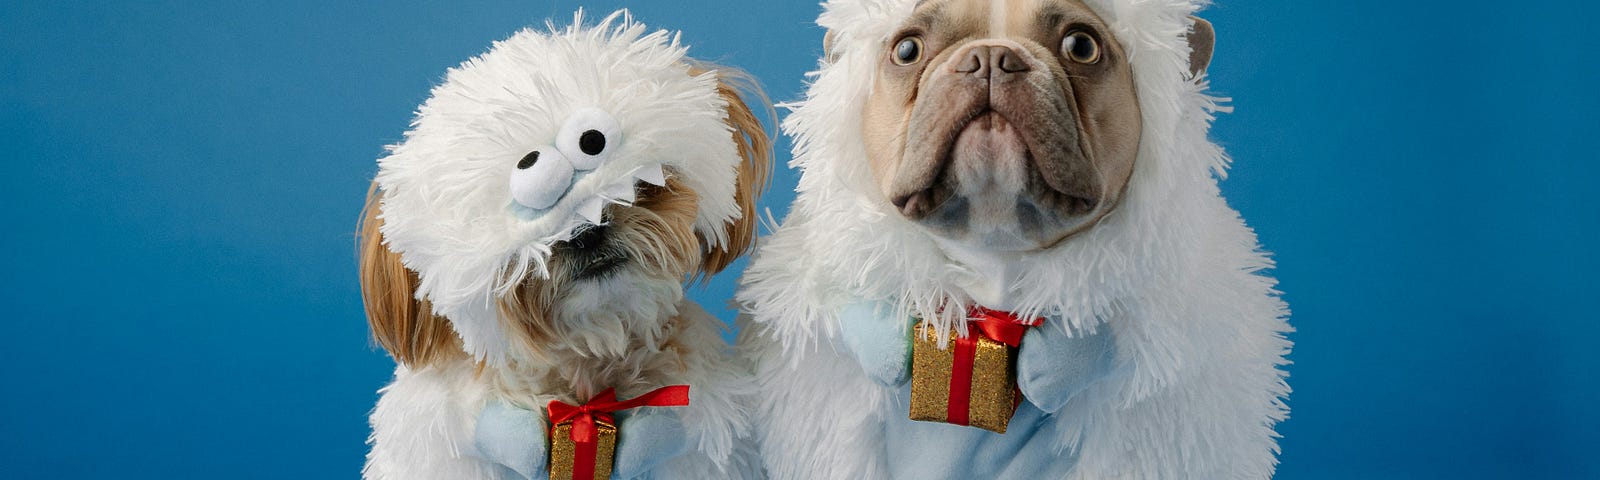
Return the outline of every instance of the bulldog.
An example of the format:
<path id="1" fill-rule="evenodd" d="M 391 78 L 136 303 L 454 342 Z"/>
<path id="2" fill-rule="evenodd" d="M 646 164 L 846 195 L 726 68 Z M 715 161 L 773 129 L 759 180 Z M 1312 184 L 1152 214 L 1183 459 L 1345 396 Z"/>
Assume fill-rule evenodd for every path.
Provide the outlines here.
<path id="1" fill-rule="evenodd" d="M 1263 270 L 1270 265 L 1252 233 L 1219 195 L 1216 179 L 1226 169 L 1226 155 L 1205 137 L 1218 101 L 1204 93 L 1215 35 L 1209 23 L 1193 16 L 1203 2 L 1181 0 L 835 0 L 824 4 L 824 60 L 808 93 L 785 123 L 802 177 L 788 219 L 759 247 L 738 295 L 745 308 L 740 341 L 762 384 L 755 419 L 764 466 L 776 478 L 1267 478 L 1275 465 L 1274 424 L 1286 415 L 1283 357 L 1288 351 L 1286 309 Z M 959 425 L 912 420 L 911 343 L 937 337 L 938 349 L 975 334 L 978 310 L 1031 321 L 1008 368 L 1021 397 L 1003 433 Z"/>

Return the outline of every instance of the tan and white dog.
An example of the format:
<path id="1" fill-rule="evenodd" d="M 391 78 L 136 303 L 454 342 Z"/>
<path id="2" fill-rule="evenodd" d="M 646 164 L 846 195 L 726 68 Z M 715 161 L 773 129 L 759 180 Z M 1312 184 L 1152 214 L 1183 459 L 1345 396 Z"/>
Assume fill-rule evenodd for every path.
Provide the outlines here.
<path id="1" fill-rule="evenodd" d="M 783 225 L 759 248 L 738 295 L 747 312 L 739 342 L 756 363 L 760 399 L 755 416 L 764 465 L 774 479 L 980 478 L 1219 479 L 1271 477 L 1275 463 L 1275 424 L 1285 417 L 1286 309 L 1263 270 L 1271 265 L 1252 232 L 1221 197 L 1217 183 L 1229 159 L 1206 135 L 1219 102 L 1205 93 L 1212 38 L 1210 25 L 1191 16 L 1206 2 L 1186 0 L 831 0 L 818 22 L 828 29 L 826 56 L 805 99 L 785 122 L 802 173 L 796 201 Z M 1016 368 L 1023 401 L 1006 433 L 907 420 L 906 341 L 912 318 L 928 319 L 940 332 L 965 330 L 967 308 L 976 306 L 1047 318 L 1021 341 Z"/>
<path id="2" fill-rule="evenodd" d="M 770 171 L 770 140 L 731 82 L 739 76 L 696 66 L 672 33 L 648 30 L 620 12 L 588 28 L 579 14 L 571 27 L 522 31 L 451 71 L 418 111 L 413 127 L 379 164 L 361 230 L 361 282 L 371 326 L 377 339 L 400 363 L 371 416 L 372 432 L 365 479 L 488 479 L 541 478 L 546 464 L 546 405 L 554 399 L 578 406 L 609 387 L 625 399 L 669 385 L 689 385 L 689 404 L 655 414 L 651 422 L 624 420 L 616 447 L 619 478 L 747 478 L 755 475 L 746 408 L 736 399 L 750 393 L 748 370 L 735 365 L 720 322 L 684 296 L 685 282 L 720 271 L 747 249 L 754 237 L 754 203 Z M 656 428 L 656 435 L 629 436 L 632 423 Z"/>

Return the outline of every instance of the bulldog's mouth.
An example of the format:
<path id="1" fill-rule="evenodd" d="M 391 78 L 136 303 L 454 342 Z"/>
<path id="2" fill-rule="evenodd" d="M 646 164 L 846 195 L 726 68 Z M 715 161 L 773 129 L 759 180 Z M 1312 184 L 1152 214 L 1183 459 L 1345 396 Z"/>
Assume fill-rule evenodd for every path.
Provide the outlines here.
<path id="1" fill-rule="evenodd" d="M 963 194 L 958 179 L 951 178 L 953 165 L 963 161 L 968 164 L 964 171 L 995 164 L 1001 155 L 1010 155 L 1026 167 L 1026 191 L 1041 203 L 1049 205 L 1071 215 L 1083 215 L 1094 211 L 1099 203 L 1096 198 L 1055 189 L 1039 175 L 1039 161 L 1055 161 L 1056 159 L 1039 159 L 1021 126 L 1013 123 L 1002 113 L 990 107 L 973 108 L 973 112 L 950 124 L 945 134 L 932 137 L 943 143 L 933 150 L 939 153 L 932 160 L 936 172 L 926 178 L 926 182 L 891 200 L 902 215 L 915 220 L 920 220 L 936 214 L 955 197 Z"/>
<path id="2" fill-rule="evenodd" d="M 943 134 L 932 137 L 944 143 L 937 148 L 938 155 L 931 160 L 936 167 L 935 173 L 926 178 L 926 183 L 911 191 L 891 199 L 892 203 L 905 216 L 912 219 L 920 219 L 943 206 L 954 195 L 954 189 L 946 177 L 957 152 L 958 140 L 968 129 L 991 129 L 995 124 L 1007 125 L 1005 118 L 986 105 L 973 108 L 968 114 L 949 124 Z"/>
<path id="3" fill-rule="evenodd" d="M 592 225 L 575 234 L 571 239 L 555 244 L 553 249 L 557 255 L 561 255 L 569 265 L 567 269 L 569 280 L 576 282 L 594 279 L 606 278 L 629 263 L 629 258 L 625 250 L 618 247 L 608 238 L 610 227 L 606 225 Z"/>

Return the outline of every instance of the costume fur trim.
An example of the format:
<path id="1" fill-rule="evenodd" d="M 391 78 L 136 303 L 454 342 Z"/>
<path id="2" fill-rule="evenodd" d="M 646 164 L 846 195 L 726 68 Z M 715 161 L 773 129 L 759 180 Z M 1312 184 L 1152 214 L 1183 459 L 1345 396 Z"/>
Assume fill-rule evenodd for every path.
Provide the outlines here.
<path id="1" fill-rule="evenodd" d="M 1016 311 L 1062 318 L 1043 327 L 1077 331 L 1112 328 L 1119 353 L 1113 376 L 1080 394 L 1056 416 L 1061 434 L 1049 447 L 1081 455 L 1069 478 L 1268 478 L 1273 471 L 1277 449 L 1273 425 L 1286 417 L 1284 357 L 1289 352 L 1287 310 L 1264 271 L 1273 265 L 1250 230 L 1221 196 L 1217 184 L 1230 160 L 1206 135 L 1215 112 L 1226 110 L 1188 70 L 1190 16 L 1205 3 L 1180 0 L 1086 0 L 1106 20 L 1130 56 L 1144 124 L 1137 163 L 1122 204 L 1095 227 L 1029 259 L 1016 289 Z M 801 170 L 797 199 L 783 225 L 758 249 L 738 296 L 748 313 L 740 343 L 756 359 L 763 392 L 757 415 L 766 465 L 774 478 L 883 478 L 884 466 L 875 456 L 883 419 L 906 413 L 886 411 L 886 390 L 873 387 L 842 349 L 835 317 L 842 306 L 861 299 L 891 299 L 906 313 L 933 320 L 940 331 L 951 328 L 968 302 L 960 286 L 977 273 L 950 261 L 929 236 L 897 214 L 872 184 L 861 135 L 861 114 L 883 48 L 914 7 L 915 0 L 833 0 L 818 21 L 834 35 L 833 58 L 823 60 L 807 94 L 783 125 L 795 142 L 793 166 Z"/>

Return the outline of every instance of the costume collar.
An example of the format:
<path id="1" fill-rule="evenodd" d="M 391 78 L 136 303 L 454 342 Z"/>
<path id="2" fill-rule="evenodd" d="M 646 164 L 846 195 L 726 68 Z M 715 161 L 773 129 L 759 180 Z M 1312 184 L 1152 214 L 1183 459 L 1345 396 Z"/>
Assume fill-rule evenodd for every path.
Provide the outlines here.
<path id="1" fill-rule="evenodd" d="M 1003 252 L 974 247 L 963 243 L 933 236 L 935 243 L 950 261 L 966 270 L 968 274 L 955 276 L 954 282 L 974 303 L 999 310 L 1010 310 L 1018 308 L 1017 301 L 1016 285 L 1023 272 L 1025 252 Z"/>

